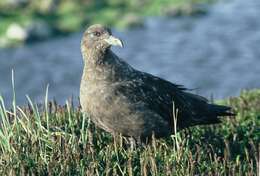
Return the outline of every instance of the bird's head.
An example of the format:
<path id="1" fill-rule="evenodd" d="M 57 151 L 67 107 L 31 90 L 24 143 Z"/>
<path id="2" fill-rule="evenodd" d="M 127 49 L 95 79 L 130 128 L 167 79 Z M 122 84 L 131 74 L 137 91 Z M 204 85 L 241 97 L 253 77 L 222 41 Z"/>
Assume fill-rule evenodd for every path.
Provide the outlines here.
<path id="1" fill-rule="evenodd" d="M 99 52 L 103 53 L 112 46 L 118 46 L 123 47 L 123 44 L 121 40 L 113 36 L 110 29 L 105 27 L 105 26 L 99 24 L 95 24 L 95 25 L 90 26 L 84 33 L 81 43 L 81 49 L 83 54 L 91 54 L 92 52 L 96 53 Z"/>

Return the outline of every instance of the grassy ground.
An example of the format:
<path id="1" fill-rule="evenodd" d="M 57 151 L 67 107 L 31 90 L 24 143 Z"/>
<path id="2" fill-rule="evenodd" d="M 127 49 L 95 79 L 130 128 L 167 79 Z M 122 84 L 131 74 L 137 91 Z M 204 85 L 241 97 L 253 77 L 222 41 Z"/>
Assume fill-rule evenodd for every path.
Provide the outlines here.
<path id="1" fill-rule="evenodd" d="M 196 127 L 181 131 L 174 135 L 165 139 L 157 140 L 153 140 L 151 144 L 145 147 L 140 147 L 133 149 L 125 146 L 125 139 L 120 136 L 114 141 L 111 135 L 95 127 L 86 116 L 84 118 L 79 108 L 75 108 L 69 102 L 64 106 L 57 105 L 55 102 L 47 102 L 46 99 L 44 105 L 38 106 L 29 101 L 28 107 L 17 107 L 14 101 L 12 110 L 8 111 L 5 107 L 4 100 L 0 97 L 0 117 L 2 120 L 2 126 L 0 129 L 0 175 L 25 175 L 29 174 L 40 175 L 193 175 L 197 174 L 202 175 L 258 175 L 260 162 L 259 156 L 260 142 L 260 90 L 253 90 L 248 92 L 243 92 L 239 97 L 231 98 L 220 103 L 224 104 L 231 105 L 237 114 L 237 118 L 224 120 L 222 124 L 213 126 L 204 126 Z"/>

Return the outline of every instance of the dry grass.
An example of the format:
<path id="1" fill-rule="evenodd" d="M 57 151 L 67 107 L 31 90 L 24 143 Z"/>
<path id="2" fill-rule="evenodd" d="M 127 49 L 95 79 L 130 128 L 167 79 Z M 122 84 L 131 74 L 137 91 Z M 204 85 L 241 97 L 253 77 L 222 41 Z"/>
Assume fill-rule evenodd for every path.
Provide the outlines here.
<path id="1" fill-rule="evenodd" d="M 259 173 L 260 125 L 260 90 L 244 92 L 238 97 L 221 102 L 232 106 L 238 114 L 236 118 L 227 120 L 220 125 L 197 127 L 192 128 L 179 132 L 167 139 L 153 140 L 151 144 L 147 146 L 138 147 L 133 149 L 127 146 L 126 139 L 121 136 L 114 140 L 110 134 L 95 128 L 87 116 L 83 116 L 79 109 L 73 107 L 69 102 L 64 106 L 57 105 L 55 102 L 49 102 L 45 99 L 45 105 L 38 106 L 29 101 L 28 107 L 17 107 L 14 100 L 12 111 L 7 110 L 4 105 L 4 101 L 0 96 L 0 118 L 2 122 L 0 130 L 0 175 L 117 175 L 226 175 L 256 175 Z"/>

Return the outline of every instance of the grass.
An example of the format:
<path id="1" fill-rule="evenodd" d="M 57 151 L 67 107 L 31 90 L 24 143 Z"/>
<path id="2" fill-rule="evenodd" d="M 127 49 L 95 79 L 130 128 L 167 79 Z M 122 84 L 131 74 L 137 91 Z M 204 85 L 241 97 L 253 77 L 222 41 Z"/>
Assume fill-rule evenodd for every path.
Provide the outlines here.
<path id="1" fill-rule="evenodd" d="M 18 107 L 14 100 L 12 109 L 8 110 L 5 106 L 4 100 L 0 96 L 0 121 L 2 121 L 0 131 L 0 175 L 118 175 L 193 175 L 197 174 L 202 175 L 258 175 L 260 163 L 259 159 L 260 139 L 260 90 L 243 91 L 240 96 L 221 101 L 220 103 L 229 105 L 233 107 L 237 114 L 236 118 L 224 120 L 221 125 L 195 127 L 178 132 L 174 135 L 165 139 L 153 140 L 150 145 L 134 148 L 127 147 L 126 139 L 120 135 L 115 139 L 109 134 L 97 128 L 90 122 L 89 118 L 81 113 L 79 107 L 73 107 L 73 103 L 67 102 L 65 106 L 58 105 L 53 101 L 49 102 L 47 98 L 48 91 L 47 90 L 45 102 L 41 105 L 34 104 L 28 97 L 28 105 L 25 107 Z M 13 89 L 15 99 L 15 93 Z"/>

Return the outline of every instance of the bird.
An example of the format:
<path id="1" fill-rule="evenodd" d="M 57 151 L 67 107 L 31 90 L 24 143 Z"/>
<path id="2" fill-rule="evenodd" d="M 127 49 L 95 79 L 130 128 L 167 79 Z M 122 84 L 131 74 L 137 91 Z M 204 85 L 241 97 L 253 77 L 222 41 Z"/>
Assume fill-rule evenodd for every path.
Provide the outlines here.
<path id="1" fill-rule="evenodd" d="M 83 35 L 81 42 L 81 50 L 84 66 L 80 86 L 80 102 L 83 113 L 88 114 L 92 122 L 100 128 L 114 135 L 119 133 L 123 136 L 128 137 L 140 142 L 145 141 L 153 136 L 156 138 L 162 138 L 172 135 L 176 130 L 180 130 L 197 125 L 203 125 L 220 123 L 223 116 L 229 117 L 235 115 L 231 111 L 231 107 L 220 105 L 212 104 L 205 98 L 199 95 L 194 94 L 188 89 L 181 85 L 175 84 L 151 74 L 135 69 L 122 59 L 115 54 L 111 49 L 112 46 L 124 47 L 122 40 L 114 36 L 109 28 L 100 24 L 94 24 L 87 28 Z"/>

